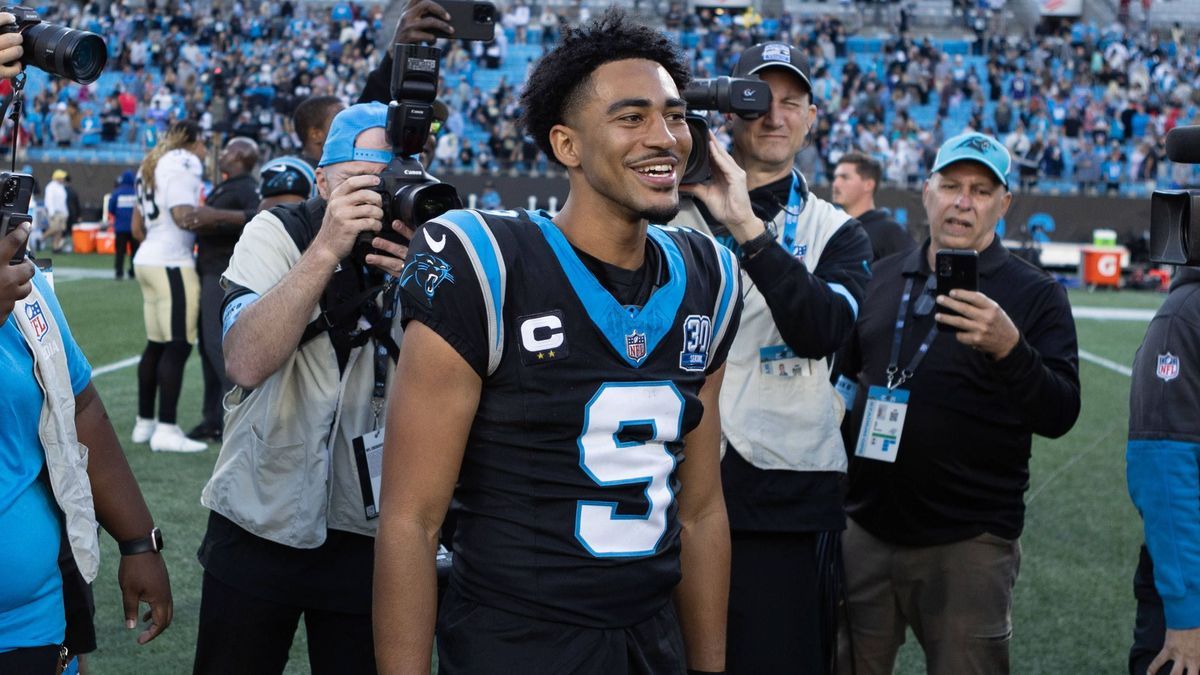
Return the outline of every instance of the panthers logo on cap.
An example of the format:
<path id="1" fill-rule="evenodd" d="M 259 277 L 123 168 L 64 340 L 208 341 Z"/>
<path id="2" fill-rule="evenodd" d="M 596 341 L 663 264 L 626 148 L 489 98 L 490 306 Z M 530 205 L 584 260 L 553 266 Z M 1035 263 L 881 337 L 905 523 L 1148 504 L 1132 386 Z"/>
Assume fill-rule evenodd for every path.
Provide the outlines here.
<path id="1" fill-rule="evenodd" d="M 993 149 L 993 144 L 985 138 L 974 136 L 965 140 L 958 145 L 956 149 L 967 147 L 973 149 L 982 154 L 989 152 Z"/>

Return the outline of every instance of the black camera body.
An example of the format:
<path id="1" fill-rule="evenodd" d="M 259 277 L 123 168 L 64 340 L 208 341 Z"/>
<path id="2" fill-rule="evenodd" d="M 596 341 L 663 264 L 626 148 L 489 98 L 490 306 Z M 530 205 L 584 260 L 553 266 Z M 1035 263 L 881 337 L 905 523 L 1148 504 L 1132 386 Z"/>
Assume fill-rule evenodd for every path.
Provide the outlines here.
<path id="1" fill-rule="evenodd" d="M 34 180 L 31 174 L 0 172 L 0 237 L 7 236 L 10 232 L 26 223 L 32 223 L 32 218 L 28 212 L 34 189 Z M 7 264 L 11 265 L 21 264 L 26 256 L 26 249 L 23 245 L 13 256 Z"/>
<path id="2" fill-rule="evenodd" d="M 376 236 L 401 245 L 408 245 L 409 240 L 391 227 L 392 221 L 399 220 L 414 229 L 425 222 L 462 205 L 456 190 L 428 174 L 418 158 L 428 140 L 434 115 L 441 50 L 429 46 L 397 43 L 394 47 L 391 89 L 392 100 L 388 107 L 386 132 L 392 146 L 394 158 L 380 175 L 380 182 L 375 189 L 382 197 L 383 227 L 379 233 L 361 233 L 355 245 L 365 253 L 371 251 L 371 241 Z"/>
<path id="3" fill-rule="evenodd" d="M 768 84 L 757 78 L 735 78 L 723 76 L 717 78 L 693 80 L 685 89 L 682 95 L 688 106 L 689 112 L 686 118 L 692 137 L 692 150 L 686 162 L 682 184 L 693 184 L 707 181 L 711 176 L 707 143 L 709 129 L 705 116 L 691 111 L 712 111 L 735 114 L 746 120 L 756 119 L 770 110 L 771 92 Z"/>
<path id="4" fill-rule="evenodd" d="M 1150 259 L 1156 263 L 1192 266 L 1200 266 L 1200 189 L 1180 190 L 1156 190 L 1151 196 Z M 1166 138 L 1167 157 L 1174 162 L 1188 164 L 1200 164 L 1200 125 L 1171 129 Z"/>
<path id="5" fill-rule="evenodd" d="M 21 6 L 0 6 L 0 12 L 6 12 L 16 16 L 16 23 L 0 26 L 0 34 L 11 33 L 22 33 L 24 54 L 20 61 L 25 66 L 34 66 L 53 75 L 70 79 L 81 84 L 89 84 L 99 77 L 107 61 L 107 48 L 102 37 L 92 32 L 78 30 L 44 22 L 33 8 Z"/>

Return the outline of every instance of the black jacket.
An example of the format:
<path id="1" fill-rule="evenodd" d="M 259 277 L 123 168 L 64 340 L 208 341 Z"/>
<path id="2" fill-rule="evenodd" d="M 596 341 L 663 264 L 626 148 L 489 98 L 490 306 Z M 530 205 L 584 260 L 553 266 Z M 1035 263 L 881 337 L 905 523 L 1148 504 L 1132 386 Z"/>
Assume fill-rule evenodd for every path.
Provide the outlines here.
<path id="1" fill-rule="evenodd" d="M 873 260 L 878 260 L 898 252 L 905 251 L 916 247 L 917 245 L 905 228 L 892 218 L 890 212 L 885 209 L 873 209 L 858 216 L 859 221 L 870 239 L 873 256 Z"/>

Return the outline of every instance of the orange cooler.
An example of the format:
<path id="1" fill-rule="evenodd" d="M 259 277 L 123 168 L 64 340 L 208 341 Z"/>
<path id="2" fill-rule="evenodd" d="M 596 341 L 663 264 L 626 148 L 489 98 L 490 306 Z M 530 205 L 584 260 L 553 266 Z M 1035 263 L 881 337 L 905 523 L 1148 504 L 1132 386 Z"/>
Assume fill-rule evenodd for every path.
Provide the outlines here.
<path id="1" fill-rule="evenodd" d="M 76 224 L 72 229 L 72 244 L 74 253 L 89 254 L 95 252 L 96 244 L 95 239 L 100 226 L 97 224 Z"/>
<path id="2" fill-rule="evenodd" d="M 96 254 L 115 255 L 115 235 L 110 229 L 106 229 L 95 234 L 95 250 Z"/>
<path id="3" fill-rule="evenodd" d="M 1118 247 L 1083 246 L 1081 254 L 1082 258 L 1082 283 L 1091 286 L 1104 286 L 1119 287 L 1121 278 L 1121 262 L 1122 250 Z"/>

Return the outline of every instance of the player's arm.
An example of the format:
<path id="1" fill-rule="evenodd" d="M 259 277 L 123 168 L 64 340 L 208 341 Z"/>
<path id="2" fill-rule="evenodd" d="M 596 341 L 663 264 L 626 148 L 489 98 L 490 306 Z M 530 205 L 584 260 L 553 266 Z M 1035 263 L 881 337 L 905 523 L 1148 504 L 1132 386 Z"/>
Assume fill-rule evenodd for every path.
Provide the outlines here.
<path id="1" fill-rule="evenodd" d="M 146 234 L 144 219 L 140 205 L 134 206 L 131 222 L 131 232 L 134 239 L 139 242 L 144 241 Z"/>
<path id="2" fill-rule="evenodd" d="M 437 608 L 435 558 L 439 531 L 457 481 L 464 450 L 480 396 L 482 379 L 457 351 L 439 335 L 416 319 L 407 324 L 389 403 L 381 494 L 381 519 L 376 541 L 373 618 L 377 662 L 380 673 L 429 673 Z"/>
<path id="3" fill-rule="evenodd" d="M 722 672 L 725 666 L 726 619 L 729 586 L 730 562 L 729 526 L 720 477 L 720 421 L 718 405 L 720 388 L 724 372 L 723 365 L 708 376 L 699 395 L 705 409 L 700 423 L 685 439 L 686 460 L 679 465 L 678 517 L 681 525 L 681 558 L 682 578 L 674 597 L 686 650 L 688 669 L 706 672 Z"/>

